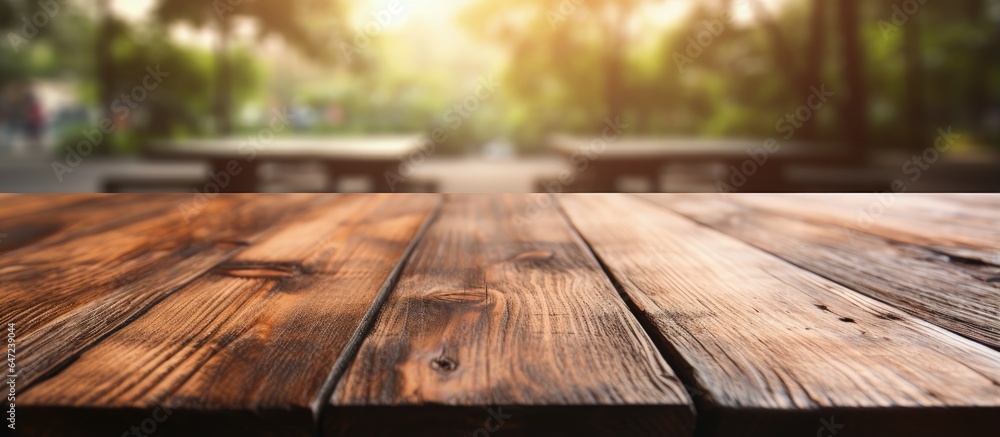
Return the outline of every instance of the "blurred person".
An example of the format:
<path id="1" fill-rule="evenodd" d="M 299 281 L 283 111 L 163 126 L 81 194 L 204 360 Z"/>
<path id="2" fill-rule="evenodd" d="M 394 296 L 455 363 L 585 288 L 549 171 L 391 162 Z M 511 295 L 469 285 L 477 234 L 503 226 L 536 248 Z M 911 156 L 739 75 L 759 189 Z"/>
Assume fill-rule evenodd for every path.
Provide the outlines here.
<path id="1" fill-rule="evenodd" d="M 345 112 L 343 107 L 339 105 L 333 104 L 329 104 L 326 108 L 326 114 L 327 122 L 331 125 L 337 126 L 343 123 L 345 116 Z"/>
<path id="2" fill-rule="evenodd" d="M 16 112 L 17 91 L 14 85 L 7 85 L 0 96 L 0 152 L 5 152 L 13 146 L 13 142 L 16 129 L 15 110 Z"/>
<path id="3" fill-rule="evenodd" d="M 28 91 L 24 97 L 24 102 L 23 106 L 25 110 L 24 125 L 24 130 L 29 143 L 29 148 L 36 152 L 42 152 L 42 135 L 45 123 L 43 109 L 40 101 L 33 91 Z"/>

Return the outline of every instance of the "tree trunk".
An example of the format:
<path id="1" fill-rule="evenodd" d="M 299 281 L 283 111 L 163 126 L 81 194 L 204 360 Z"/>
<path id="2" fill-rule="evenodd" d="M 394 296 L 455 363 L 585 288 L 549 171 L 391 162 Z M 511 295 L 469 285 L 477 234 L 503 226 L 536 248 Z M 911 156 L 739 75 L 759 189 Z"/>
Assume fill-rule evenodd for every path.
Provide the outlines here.
<path id="1" fill-rule="evenodd" d="M 110 9 L 110 0 L 100 0 L 96 3 L 99 27 L 95 48 L 95 57 L 96 61 L 98 93 L 100 108 L 103 117 L 112 118 L 112 105 L 116 97 L 115 82 L 115 66 L 112 51 L 115 35 L 115 26 Z"/>
<path id="2" fill-rule="evenodd" d="M 781 31 L 780 27 L 773 17 L 759 0 L 751 0 L 750 5 L 756 18 L 759 20 L 766 31 L 772 43 L 771 52 L 774 59 L 775 68 L 783 74 L 790 83 L 794 83 L 802 78 L 797 75 L 796 64 L 792 61 L 795 59 L 794 53 Z"/>
<path id="3" fill-rule="evenodd" d="M 622 115 L 624 98 L 623 67 L 623 53 L 626 43 L 625 33 L 628 17 L 630 13 L 629 8 L 630 3 L 614 5 L 612 16 L 608 17 L 608 24 L 606 30 L 608 44 L 605 55 L 605 97 L 607 108 L 606 117 L 613 118 Z"/>
<path id="4" fill-rule="evenodd" d="M 859 162 L 864 158 L 868 150 L 867 101 L 867 91 L 864 76 L 864 57 L 859 39 L 858 17 L 859 13 L 859 0 L 837 0 L 839 31 L 841 38 L 841 48 L 844 83 L 846 90 L 840 92 L 832 90 L 836 93 L 847 96 L 840 108 L 840 129 L 843 133 L 843 139 L 847 144 L 851 159 Z"/>
<path id="5" fill-rule="evenodd" d="M 825 39 L 825 8 L 828 3 L 824 0 L 813 0 L 810 18 L 810 34 L 804 57 L 806 61 L 799 89 L 801 97 L 801 102 L 806 102 L 813 92 L 810 87 L 822 85 L 822 69 L 824 57 Z M 800 131 L 801 139 L 806 140 L 814 140 L 818 138 L 819 129 L 816 121 L 805 123 Z"/>
<path id="6" fill-rule="evenodd" d="M 215 108 L 216 133 L 220 136 L 229 136 L 232 132 L 231 116 L 232 96 L 232 70 L 229 52 L 230 26 L 228 20 L 222 19 L 219 25 L 219 38 L 216 55 Z"/>
<path id="7" fill-rule="evenodd" d="M 924 75 L 922 59 L 920 13 L 912 15 L 903 28 L 903 48 L 906 73 L 905 79 L 907 133 L 906 144 L 907 148 L 920 149 L 930 143 L 926 137 L 928 130 L 925 117 L 924 84 Z"/>
<path id="8" fill-rule="evenodd" d="M 990 62 L 996 57 L 990 52 L 998 46 L 995 41 L 989 40 L 992 36 L 987 31 L 986 38 L 981 43 L 973 48 L 970 54 L 974 60 L 969 72 L 967 101 L 969 117 L 973 129 L 978 129 L 983 127 L 982 123 L 987 110 L 989 94 L 988 87 L 988 73 L 991 68 Z M 993 28 L 982 19 L 986 12 L 982 0 L 969 0 L 966 6 L 966 14 L 969 22 L 969 26 L 978 30 Z"/>

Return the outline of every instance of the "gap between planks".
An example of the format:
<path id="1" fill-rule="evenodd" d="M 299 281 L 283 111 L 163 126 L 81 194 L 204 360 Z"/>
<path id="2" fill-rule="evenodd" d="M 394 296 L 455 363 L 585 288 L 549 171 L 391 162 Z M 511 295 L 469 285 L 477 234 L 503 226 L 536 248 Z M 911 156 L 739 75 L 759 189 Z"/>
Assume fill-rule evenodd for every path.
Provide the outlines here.
<path id="1" fill-rule="evenodd" d="M 622 285 L 609 267 L 594 250 L 590 243 L 581 233 L 564 208 L 560 200 L 550 193 L 554 206 L 566 222 L 570 230 L 586 250 L 590 257 L 599 266 L 631 313 L 638 321 L 642 328 L 652 340 L 663 358 L 672 369 L 676 372 L 676 376 L 694 404 L 696 423 L 693 435 L 698 437 L 701 412 L 706 408 L 704 396 L 707 392 L 699 386 L 698 382 L 692 377 L 693 368 L 683 359 L 677 348 L 657 334 L 658 329 L 652 322 L 637 306 L 633 299 L 625 292 Z"/>
<path id="2" fill-rule="evenodd" d="M 992 350 L 918 319 L 886 324 L 872 316 L 886 305 L 852 290 L 809 278 L 813 273 L 712 228 L 639 199 L 605 198 L 607 205 L 597 201 L 601 196 L 559 196 L 561 209 L 585 241 L 620 292 L 626 292 L 625 301 L 661 347 L 661 351 L 694 397 L 698 413 L 697 435 L 725 435 L 736 432 L 758 435 L 815 430 L 821 414 L 834 414 L 851 422 L 852 430 L 867 435 L 881 435 L 899 426 L 919 435 L 933 435 L 944 426 L 973 430 L 997 429 L 988 418 L 998 404 L 990 394 L 996 392 L 997 355 Z M 712 262 L 730 257 L 746 259 L 754 252 L 764 256 L 746 267 L 766 273 L 769 266 L 788 276 L 763 275 L 760 280 L 789 294 L 766 288 L 751 296 L 756 304 L 736 298 L 749 285 L 729 284 L 717 278 L 715 286 L 651 281 L 660 270 L 682 277 L 687 274 L 677 270 L 698 265 L 725 278 L 725 267 Z M 826 330 L 805 331 L 814 334 L 736 330 L 712 334 L 719 324 L 714 318 L 700 318 L 704 310 L 755 310 L 757 305 L 764 305 L 764 310 L 735 313 L 733 319 L 764 328 L 802 327 L 814 306 L 831 314 L 814 320 Z M 691 249 L 688 238 L 670 238 L 665 249 L 650 240 L 669 235 L 668 230 L 695 232 L 717 250 L 726 249 L 738 252 L 721 258 L 704 250 L 676 265 L 658 264 L 664 256 L 683 256 L 679 251 Z M 763 372 L 773 360 L 766 349 L 755 353 L 756 340 L 779 340 L 791 336 L 801 336 L 803 348 L 789 347 L 788 351 L 805 353 L 799 358 L 784 362 L 779 373 L 753 373 L 757 366 Z M 872 362 L 862 380 L 810 367 L 809 362 L 857 368 L 858 360 Z M 611 210 L 627 210 L 631 206 L 639 227 L 617 228 Z M 791 303 L 801 307 L 795 320 L 767 312 Z M 863 325 L 880 337 L 858 337 L 840 322 Z M 751 341 L 735 351 L 738 362 L 725 353 L 716 357 L 733 340 Z M 817 355 L 832 340 L 855 339 L 843 348 Z M 900 358 L 919 350 L 921 355 L 938 356 L 934 364 Z M 926 380 L 899 379 L 896 371 L 925 376 Z M 776 376 L 787 385 L 772 386 L 772 378 L 761 382 L 760 376 Z M 742 268 L 731 276 L 735 279 L 754 279 Z M 839 310 L 858 311 L 853 320 L 842 315 L 835 322 Z M 673 290 L 703 295 L 709 300 L 674 294 Z M 788 385 L 787 378 L 802 379 L 806 385 Z M 957 384 L 960 373 L 974 379 Z M 884 334 L 888 349 L 877 348 Z M 639 219 L 643 213 L 652 214 L 659 209 L 650 220 Z M 675 308 L 691 297 L 690 305 Z M 885 355 L 886 349 L 903 355 Z"/>
<path id="3" fill-rule="evenodd" d="M 522 228 L 513 224 L 514 211 L 528 197 L 455 196 L 415 250 L 369 336 L 333 393 L 331 415 L 324 417 L 324 431 L 330 435 L 390 433 L 401 428 L 404 419 L 458 433 L 474 429 L 486 406 L 501 407 L 516 417 L 505 424 L 504 433 L 530 430 L 567 435 L 573 430 L 589 433 L 615 424 L 653 435 L 690 435 L 694 412 L 686 392 L 595 259 L 555 207 Z"/>
<path id="4" fill-rule="evenodd" d="M 324 210 L 336 210 L 337 216 L 352 224 L 350 228 L 338 225 L 330 227 L 329 223 L 330 219 L 318 212 L 307 215 L 318 216 L 305 221 L 314 225 L 310 228 L 302 229 L 294 227 L 288 229 L 282 228 L 283 232 L 278 233 L 270 232 L 268 237 L 262 239 L 261 243 L 244 249 L 236 257 L 236 262 L 229 264 L 221 263 L 216 273 L 226 277 L 244 277 L 250 280 L 267 281 L 269 277 L 274 281 L 279 281 L 289 273 L 286 268 L 299 273 L 298 264 L 283 261 L 298 260 L 297 256 L 309 258 L 313 262 L 318 263 L 312 267 L 326 266 L 335 268 L 330 272 L 325 271 L 316 273 L 328 273 L 338 272 L 342 268 L 366 270 L 364 259 L 346 264 L 341 264 L 367 253 L 380 254 L 381 259 L 386 259 L 386 263 L 378 268 L 380 279 L 369 286 L 355 283 L 354 285 L 371 291 L 372 298 L 363 297 L 364 302 L 358 301 L 356 313 L 359 320 L 372 310 L 372 303 L 380 290 L 385 287 L 386 278 L 391 271 L 398 268 L 402 254 L 411 243 L 417 234 L 417 230 L 426 223 L 429 215 L 441 202 L 441 196 L 428 197 L 418 202 L 404 202 L 401 206 L 385 198 L 377 202 L 364 201 L 364 196 L 358 196 L 346 206 L 339 204 L 324 204 Z M 248 424 L 260 419 L 265 415 L 275 423 L 287 418 L 289 414 L 301 414 L 300 428 L 304 435 L 312 435 L 315 429 L 312 416 L 311 404 L 325 379 L 329 377 L 331 366 L 339 360 L 343 351 L 342 346 L 338 346 L 335 353 L 327 359 L 323 359 L 316 365 L 310 379 L 317 382 L 313 384 L 308 384 L 301 381 L 293 381 L 301 390 L 290 398 L 295 406 L 296 413 L 290 413 L 282 408 L 259 410 L 255 408 L 239 410 L 218 410 L 214 413 L 239 423 Z M 190 371 L 191 375 L 180 375 L 184 380 L 177 378 L 168 385 L 174 385 L 166 396 L 177 401 L 171 407 L 188 408 L 186 414 L 197 413 L 198 404 L 188 406 L 184 403 L 199 396 L 192 397 L 193 392 L 184 393 L 176 391 L 180 387 L 187 387 L 186 380 L 196 373 L 203 375 L 211 382 L 212 374 L 203 374 L 198 370 L 208 359 L 199 358 L 198 367 Z M 37 404 L 43 406 L 50 405 L 52 410 L 74 405 L 60 401 L 50 402 L 60 397 L 59 382 L 49 381 L 47 389 L 36 393 L 35 398 L 45 402 Z M 142 338 L 143 330 L 147 330 L 156 325 L 144 316 L 145 324 L 140 320 L 123 327 L 130 332 L 120 335 L 122 329 L 115 334 L 119 339 L 118 346 L 131 344 L 137 335 Z M 366 247 L 371 238 L 367 238 L 365 232 L 377 233 L 389 229 L 393 229 L 405 225 L 405 235 L 400 232 L 398 242 L 387 240 L 383 241 L 376 239 L 370 244 L 381 249 L 364 251 L 354 254 L 353 249 Z M 90 355 L 90 360 L 85 366 L 78 363 L 73 364 L 71 369 L 76 371 L 77 377 L 91 370 L 99 370 L 100 355 Z M 329 243 L 350 240 L 346 251 L 327 251 L 333 253 L 341 253 L 337 257 L 324 253 L 320 255 L 318 251 Z M 142 396 L 124 400 L 121 405 L 126 408 L 120 414 L 128 413 L 137 407 L 143 409 L 144 399 L 155 395 L 142 394 Z M 202 298 L 189 294 L 174 296 L 171 302 L 176 306 L 197 301 Z M 214 292 L 206 291 L 206 287 L 211 288 L 211 283 L 218 282 L 235 281 L 231 279 L 208 280 L 200 287 L 203 296 L 211 296 Z M 357 329 L 357 324 L 351 322 L 342 333 L 345 345 Z M 329 314 L 319 310 L 304 310 L 303 317 L 329 318 Z M 313 233 L 319 225 L 328 237 L 320 240 L 322 244 L 312 243 Z M 242 352 L 235 345 L 230 348 L 230 341 L 226 341 L 224 346 L 230 357 L 238 357 Z M 188 424 L 201 421 L 215 420 L 204 413 L 199 417 L 185 415 Z M 94 347 L 101 349 L 102 354 L 113 353 L 116 345 L 104 342 Z M 375 221 L 370 221 L 366 218 L 371 211 L 382 209 L 385 216 Z M 150 310 L 159 312 L 160 317 L 171 313 L 170 307 L 163 304 Z M 284 299 L 290 311 L 296 309 L 294 297 Z M 281 242 L 290 237 L 294 241 L 306 241 L 310 243 L 289 245 Z M 241 321 L 255 323 L 257 313 L 248 313 L 249 319 Z M 383 255 L 386 250 L 396 254 L 390 258 Z M 146 388 L 140 388 L 140 390 L 154 389 L 158 381 Z M 210 340 L 217 334 L 209 333 L 203 337 Z M 386 220 L 403 220 L 403 223 L 395 224 Z M 296 331 L 295 327 L 285 327 L 286 332 Z M 224 356 L 221 362 L 225 365 L 231 364 Z M 337 329 L 335 325 L 326 326 L 322 329 Z M 59 375 L 64 381 L 72 376 Z M 297 285 L 312 287 L 315 283 Z M 415 220 L 417 212 L 420 214 L 419 221 Z M 189 319 L 194 316 L 183 316 L 182 319 Z M 269 262 L 274 262 L 273 267 L 269 269 Z M 304 248 L 308 248 L 304 254 L 300 253 Z M 258 341 L 248 337 L 251 343 Z M 165 399 L 160 395 L 156 395 L 160 400 Z M 220 321 L 227 326 L 230 322 Z M 301 220 L 293 219 L 292 224 Z M 72 425 L 73 419 L 66 422 Z M 232 332 L 219 334 L 225 336 Z M 252 384 L 243 386 L 253 388 Z M 86 420 L 85 416 L 77 420 Z M 252 428 L 259 432 L 261 428 Z M 114 376 L 112 372 L 106 376 Z M 278 398 L 279 403 L 285 401 Z M 244 258 L 242 264 L 239 258 Z M 349 317 L 354 315 L 345 313 Z M 30 389 L 28 395 L 33 393 Z M 301 398 L 294 399 L 297 395 Z M 377 261 L 377 258 L 369 261 Z M 298 405 L 304 408 L 298 409 Z M 87 370 L 88 366 L 93 369 Z"/>
<path id="5" fill-rule="evenodd" d="M 792 214 L 792 209 L 769 209 L 756 204 L 755 199 L 772 206 L 784 198 L 771 196 L 737 197 L 719 197 L 711 195 L 685 196 L 639 196 L 645 200 L 748 243 L 762 250 L 855 291 L 881 301 L 899 310 L 996 349 L 1000 349 L 1000 331 L 995 304 L 990 301 L 1000 288 L 991 282 L 1000 272 L 1000 267 L 977 259 L 961 258 L 926 245 L 896 240 L 884 235 L 853 231 L 830 223 Z M 920 218 L 919 211 L 902 209 Z"/>
<path id="6" fill-rule="evenodd" d="M 63 308 L 61 313 L 34 326 L 30 326 L 21 341 L 22 345 L 37 346 L 28 350 L 46 350 L 53 355 L 41 355 L 35 360 L 29 359 L 29 366 L 21 369 L 26 390 L 38 385 L 55 376 L 89 350 L 151 310 L 166 298 L 197 280 L 216 266 L 238 255 L 246 247 L 227 243 L 220 246 L 221 240 L 208 245 L 199 245 L 193 232 L 178 234 L 184 238 L 187 250 L 198 247 L 204 254 L 214 250 L 220 252 L 206 260 L 209 264 L 200 266 L 201 272 L 185 277 L 185 269 L 195 267 L 186 264 L 192 256 L 123 285 L 117 283 L 111 292 L 94 296 L 78 295 L 74 297 L 84 303 L 75 308 Z M 128 296 L 132 298 L 146 300 L 137 308 L 118 310 L 113 309 L 119 302 L 112 298 L 126 290 L 139 287 L 146 280 L 152 280 L 171 269 L 175 270 L 173 276 L 181 279 L 155 292 L 146 291 L 142 296 Z M 69 353 L 59 353 L 59 346 L 52 345 L 67 338 L 77 339 L 72 332 L 93 329 L 81 335 L 97 334 L 90 338 L 86 338 Z M 109 327 L 81 324 L 81 320 L 90 319 L 79 314 L 91 310 L 104 311 L 105 323 L 114 322 Z M 275 221 L 250 233 L 259 238 L 269 232 L 277 223 L 293 214 L 282 212 L 272 217 Z M 294 212 L 300 212 L 324 201 L 318 198 L 285 206 L 294 206 Z M 159 220 L 140 213 L 129 225 L 146 226 Z M 42 244 L 37 247 L 31 246 L 18 256 L 38 256 L 33 251 L 55 250 L 53 246 Z M 228 199 L 248 199 L 235 204 L 234 210 L 245 207 L 257 207 L 248 196 L 234 196 Z M 97 199 L 128 198 L 128 194 L 102 196 Z M 109 231 L 105 229 L 89 236 L 95 238 Z M 127 252 L 117 253 L 113 252 L 113 256 L 125 257 Z M 188 227 L 195 226 L 197 221 L 186 225 Z M 177 206 L 178 201 L 171 201 L 171 205 Z M 210 214 L 203 211 L 200 216 Z"/>
<path id="7" fill-rule="evenodd" d="M 379 313 L 398 282 L 402 270 L 411 256 L 416 246 L 422 239 L 430 225 L 436 220 L 443 206 L 451 195 L 446 195 L 439 198 L 437 203 L 416 232 L 407 247 L 379 290 L 375 300 L 361 319 L 357 328 L 345 346 L 341 354 L 332 366 L 317 395 L 312 401 L 313 425 L 317 436 L 322 435 L 322 424 L 320 420 L 324 409 L 329 407 L 328 401 L 341 377 L 347 368 L 354 359 L 362 343 L 372 328 Z"/>

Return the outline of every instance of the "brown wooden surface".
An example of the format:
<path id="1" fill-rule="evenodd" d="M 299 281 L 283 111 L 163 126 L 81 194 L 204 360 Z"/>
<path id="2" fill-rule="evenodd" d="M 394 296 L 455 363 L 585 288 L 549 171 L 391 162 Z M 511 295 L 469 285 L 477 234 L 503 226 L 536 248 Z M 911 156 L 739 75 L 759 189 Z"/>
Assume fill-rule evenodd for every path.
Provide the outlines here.
<path id="1" fill-rule="evenodd" d="M 1000 432 L 1000 353 L 950 333 L 784 261 L 732 237 L 707 228 L 638 197 L 564 195 L 559 199 L 571 220 L 619 284 L 643 321 L 656 333 L 677 369 L 690 370 L 683 376 L 701 391 L 698 401 L 700 431 L 707 434 L 802 435 L 815 433 L 821 418 L 832 416 L 853 422 L 852 433 L 879 435 L 893 430 L 900 435 L 978 434 Z M 886 414 L 869 419 L 850 419 L 858 409 L 882 409 Z M 749 410 L 761 410 L 752 423 L 736 420 Z M 963 414 L 943 415 L 949 409 L 964 409 Z"/>
<path id="2" fill-rule="evenodd" d="M 62 416 L 66 410 L 97 405 L 128 410 L 152 409 L 161 404 L 174 411 L 169 424 L 172 432 L 206 432 L 206 426 L 218 433 L 250 432 L 280 435 L 312 433 L 312 407 L 349 342 L 355 339 L 376 300 L 380 297 L 416 232 L 440 201 L 435 196 L 414 196 L 401 199 L 384 196 L 341 196 L 273 229 L 265 237 L 164 300 L 159 305 L 82 354 L 58 374 L 37 385 L 22 397 L 24 403 L 38 405 L 33 414 Z M 110 430 L 128 427 L 130 416 L 116 417 L 111 411 L 100 414 L 102 421 L 68 419 L 45 425 L 63 430 Z M 215 421 L 206 421 L 200 416 L 203 410 L 222 410 Z M 248 422 L 247 414 L 259 416 Z"/>
<path id="3" fill-rule="evenodd" d="M 25 216 L 34 214 L 38 212 L 55 208 L 62 205 L 85 202 L 94 199 L 102 197 L 100 194 L 82 194 L 70 195 L 48 194 L 22 195 L 7 193 L 3 193 L 4 198 L 0 198 L 0 217 L 9 218 L 20 215 Z"/>
<path id="4" fill-rule="evenodd" d="M 903 195 L 883 193 L 875 195 L 865 194 L 793 195 L 779 196 L 749 195 L 738 197 L 741 201 L 757 206 L 776 210 L 789 215 L 830 223 L 856 232 L 872 234 L 891 240 L 923 246 L 955 257 L 994 264 L 1000 264 L 1000 216 L 996 202 L 999 196 L 978 194 L 956 195 Z"/>
<path id="5" fill-rule="evenodd" d="M 577 435 L 591 431 L 672 435 L 689 435 L 693 426 L 693 412 L 686 392 L 603 273 L 593 257 L 557 211 L 549 207 L 533 220 L 520 226 L 512 219 L 526 203 L 546 199 L 540 195 L 474 196 L 452 196 L 415 251 L 396 288 L 352 364 L 339 382 L 324 429 L 331 435 L 412 433 L 412 421 L 434 426 L 432 435 L 451 432 L 458 436 L 476 429 L 489 417 L 485 406 L 495 406 L 513 417 L 493 425 L 507 432 L 528 430 L 549 435 Z M 576 406 L 576 417 L 547 412 L 547 408 Z M 408 420 L 401 420 L 398 407 L 413 407 Z"/>
<path id="6" fill-rule="evenodd" d="M 153 435 L 422 434 L 445 435 L 833 435 L 965 435 L 1000 435 L 1000 353 L 997 348 L 1000 196 L 894 195 L 890 206 L 857 218 L 882 196 L 622 195 L 547 196 L 305 195 L 116 195 L 2 195 L 0 207 L 0 317 L 17 325 L 17 421 L 23 435 L 120 435 L 169 413 Z"/>
<path id="7" fill-rule="evenodd" d="M 176 196 L 163 202 L 172 208 L 152 217 L 138 211 L 131 215 L 135 221 L 123 226 L 83 235 L 71 240 L 28 247 L 0 257 L 0 290 L 6 299 L 3 316 L 5 320 L 17 320 L 22 350 L 19 376 L 26 385 L 71 360 L 81 351 L 154 305 L 166 296 L 234 254 L 282 216 L 293 213 L 313 198 L 306 196 L 259 197 L 235 196 L 216 199 L 185 220 L 182 212 L 191 196 Z M 20 233 L 21 228 L 13 228 L 12 234 Z"/>
<path id="8" fill-rule="evenodd" d="M 74 202 L 68 202 L 62 199 L 72 199 L 72 196 L 53 196 L 53 200 L 63 200 L 54 202 L 47 208 L 30 211 L 16 210 L 16 213 L 4 217 L 0 223 L 0 229 L 5 229 L 8 236 L 0 245 L 0 256 L 30 246 L 31 250 L 38 250 L 40 246 L 51 246 L 63 242 L 79 239 L 88 234 L 94 234 L 128 225 L 137 221 L 158 216 L 174 216 L 188 200 L 188 196 L 147 194 L 142 196 L 120 196 L 99 195 Z"/>
<path id="9" fill-rule="evenodd" d="M 754 200 L 766 200 L 770 206 L 786 201 L 791 205 L 800 204 L 797 197 L 777 196 L 727 197 L 713 195 L 663 196 L 652 195 L 647 198 L 708 226 L 736 237 L 799 266 L 875 298 L 889 303 L 905 312 L 998 349 L 1000 344 L 1000 266 L 960 261 L 927 247 L 888 239 L 872 234 L 854 231 L 804 217 L 787 216 L 764 209 L 753 208 Z M 993 227 L 1000 230 L 1000 214 L 994 209 Z M 914 196 L 901 196 L 900 204 L 912 203 Z M 924 232 L 934 232 L 934 226 L 928 226 Z M 794 210 L 791 206 L 780 211 Z"/>

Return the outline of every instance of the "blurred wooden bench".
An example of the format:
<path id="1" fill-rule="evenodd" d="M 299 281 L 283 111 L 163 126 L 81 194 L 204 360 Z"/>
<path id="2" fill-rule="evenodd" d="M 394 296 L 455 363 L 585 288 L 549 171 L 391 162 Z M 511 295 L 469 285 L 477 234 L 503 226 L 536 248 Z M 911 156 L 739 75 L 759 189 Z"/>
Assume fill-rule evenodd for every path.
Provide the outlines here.
<path id="1" fill-rule="evenodd" d="M 714 163 L 724 165 L 727 174 L 718 181 L 732 188 L 722 191 L 745 192 L 776 192 L 787 191 L 789 187 L 785 175 L 786 168 L 795 165 L 819 165 L 824 166 L 853 165 L 852 159 L 834 144 L 779 141 L 771 144 L 770 139 L 720 139 L 684 138 L 628 137 L 604 139 L 600 136 L 588 137 L 554 135 L 548 139 L 552 150 L 564 157 L 576 168 L 575 181 L 565 186 L 567 192 L 617 192 L 620 180 L 626 177 L 647 179 L 648 191 L 659 191 L 662 175 L 669 166 Z"/>
<path id="2" fill-rule="evenodd" d="M 102 180 L 102 191 L 106 193 L 162 192 L 180 192 L 189 193 L 192 189 L 203 190 L 208 182 L 204 179 L 189 176 L 175 175 L 141 175 L 132 174 L 126 175 L 109 176 Z"/>

